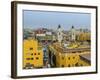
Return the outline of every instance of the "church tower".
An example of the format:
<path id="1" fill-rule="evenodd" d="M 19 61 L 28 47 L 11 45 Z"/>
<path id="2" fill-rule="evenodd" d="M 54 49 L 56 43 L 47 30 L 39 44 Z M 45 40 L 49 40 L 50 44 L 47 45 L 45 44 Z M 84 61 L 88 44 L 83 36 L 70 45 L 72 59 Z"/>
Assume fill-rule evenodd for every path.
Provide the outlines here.
<path id="1" fill-rule="evenodd" d="M 57 33 L 57 39 L 59 43 L 61 43 L 63 39 L 63 35 L 61 26 L 59 25 L 58 24 Z"/>
<path id="2" fill-rule="evenodd" d="M 75 41 L 76 39 L 76 35 L 75 32 L 76 34 L 74 26 L 72 26 L 71 31 L 71 41 Z"/>

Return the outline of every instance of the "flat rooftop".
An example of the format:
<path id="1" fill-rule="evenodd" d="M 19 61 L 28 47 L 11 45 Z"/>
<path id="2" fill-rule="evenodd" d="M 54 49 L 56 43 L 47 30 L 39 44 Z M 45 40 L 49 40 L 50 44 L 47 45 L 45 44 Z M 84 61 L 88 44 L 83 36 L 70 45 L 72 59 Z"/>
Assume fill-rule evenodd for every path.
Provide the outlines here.
<path id="1" fill-rule="evenodd" d="M 84 55 L 79 55 L 82 57 L 90 61 L 91 59 L 91 54 L 82 54 Z"/>
<path id="2" fill-rule="evenodd" d="M 56 43 L 58 44 L 55 44 L 53 45 L 56 50 L 62 53 L 74 53 L 79 52 L 90 51 L 90 46 L 83 47 L 73 48 L 66 48 L 62 46 L 59 45 L 61 44 Z"/>

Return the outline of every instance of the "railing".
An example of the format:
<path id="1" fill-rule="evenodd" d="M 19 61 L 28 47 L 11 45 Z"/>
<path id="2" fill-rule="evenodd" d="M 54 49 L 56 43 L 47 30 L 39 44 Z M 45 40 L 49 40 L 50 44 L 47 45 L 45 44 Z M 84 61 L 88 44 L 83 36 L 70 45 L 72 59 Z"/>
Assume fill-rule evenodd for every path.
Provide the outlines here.
<path id="1" fill-rule="evenodd" d="M 69 52 L 73 52 L 71 53 L 78 52 L 90 51 L 90 48 L 75 48 L 73 49 L 63 49 L 63 50 L 64 53 Z"/>
<path id="2" fill-rule="evenodd" d="M 79 53 L 87 51 L 90 51 L 91 50 L 90 47 L 84 48 L 75 48 L 73 49 L 63 48 L 59 46 L 55 45 L 51 47 L 54 47 L 54 49 L 62 53 Z"/>

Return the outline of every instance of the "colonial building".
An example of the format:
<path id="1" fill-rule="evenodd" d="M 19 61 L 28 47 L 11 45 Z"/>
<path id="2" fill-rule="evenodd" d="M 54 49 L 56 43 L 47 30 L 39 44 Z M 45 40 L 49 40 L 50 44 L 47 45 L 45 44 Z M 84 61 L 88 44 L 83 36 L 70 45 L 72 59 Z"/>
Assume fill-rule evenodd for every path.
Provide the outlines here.
<path id="1" fill-rule="evenodd" d="M 23 45 L 23 49 L 24 47 L 23 52 L 23 67 L 24 69 L 37 68 L 43 67 L 43 52 L 42 48 L 39 44 L 37 40 L 33 39 L 25 39 Z"/>
<path id="2" fill-rule="evenodd" d="M 63 35 L 61 26 L 59 25 L 58 24 L 57 35 L 57 39 L 59 43 L 61 43 L 63 39 Z"/>
<path id="3" fill-rule="evenodd" d="M 71 31 L 71 41 L 75 41 L 76 39 L 76 34 L 74 26 L 72 26 Z"/>
<path id="4" fill-rule="evenodd" d="M 53 55 L 55 55 L 54 65 L 56 65 L 56 67 L 73 67 L 77 66 L 75 67 L 80 66 L 90 66 L 91 64 L 91 63 L 90 59 L 83 56 L 83 55 L 87 55 L 90 56 L 90 47 L 78 48 L 68 49 L 67 47 L 66 49 L 62 47 L 64 46 L 60 46 L 59 43 L 56 43 L 54 44 L 49 47 L 50 49 L 50 53 Z"/>

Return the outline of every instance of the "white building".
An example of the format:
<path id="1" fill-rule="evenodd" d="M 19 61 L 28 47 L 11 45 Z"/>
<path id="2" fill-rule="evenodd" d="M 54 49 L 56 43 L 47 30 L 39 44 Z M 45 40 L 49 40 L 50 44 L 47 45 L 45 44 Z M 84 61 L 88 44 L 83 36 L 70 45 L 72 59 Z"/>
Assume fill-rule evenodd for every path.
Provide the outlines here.
<path id="1" fill-rule="evenodd" d="M 46 35 L 52 35 L 52 32 L 46 32 Z"/>
<path id="2" fill-rule="evenodd" d="M 74 26 L 72 26 L 71 31 L 71 40 L 74 41 L 76 40 L 76 32 Z"/>
<path id="3" fill-rule="evenodd" d="M 59 43 L 61 43 L 63 39 L 63 35 L 61 26 L 59 24 L 57 31 L 57 39 Z"/>

